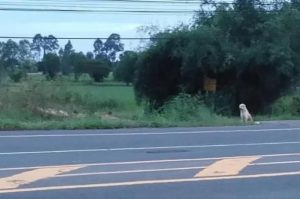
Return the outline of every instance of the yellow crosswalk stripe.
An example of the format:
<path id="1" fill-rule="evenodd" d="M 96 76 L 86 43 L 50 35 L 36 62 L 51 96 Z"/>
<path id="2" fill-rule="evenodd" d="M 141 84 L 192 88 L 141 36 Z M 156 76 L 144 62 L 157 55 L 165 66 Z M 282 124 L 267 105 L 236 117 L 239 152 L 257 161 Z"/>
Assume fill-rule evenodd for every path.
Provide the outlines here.
<path id="1" fill-rule="evenodd" d="M 48 178 L 53 177 L 60 174 L 76 170 L 80 168 L 82 168 L 82 166 L 66 166 L 62 167 L 48 168 L 46 167 L 24 172 L 11 176 L 3 178 L 0 178 L 0 190 L 9 189 L 13 189 L 17 188 L 22 185 L 29 184 L 31 183 L 39 180 Z"/>
<path id="2" fill-rule="evenodd" d="M 261 157 L 246 157 L 244 158 L 240 158 L 224 159 L 216 162 L 207 167 L 195 175 L 194 177 L 210 177 L 227 176 L 231 176 L 238 175 L 242 169 L 243 170 L 246 167 L 252 162 L 260 158 Z"/>

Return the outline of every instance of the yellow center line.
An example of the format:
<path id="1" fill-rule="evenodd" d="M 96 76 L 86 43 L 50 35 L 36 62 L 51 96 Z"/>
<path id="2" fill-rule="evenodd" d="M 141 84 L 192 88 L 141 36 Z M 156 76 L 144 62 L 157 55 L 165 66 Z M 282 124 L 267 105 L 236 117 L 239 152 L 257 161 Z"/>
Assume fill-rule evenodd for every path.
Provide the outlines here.
<path id="1" fill-rule="evenodd" d="M 0 179 L 0 190 L 9 189 L 13 189 L 17 188 L 22 185 L 29 184 L 36 181 L 47 178 L 53 177 L 60 174 L 67 172 L 69 172 L 83 167 L 79 166 L 68 166 L 70 167 L 66 167 L 46 168 L 41 168 L 30 171 L 20 173 L 9 177 L 1 178 Z"/>
<path id="2" fill-rule="evenodd" d="M 246 167 L 252 162 L 260 158 L 261 157 L 246 157 L 248 158 L 244 158 L 224 159 L 216 162 L 212 164 L 195 175 L 194 177 L 208 177 L 227 176 L 231 176 L 238 175 L 242 169 L 243 170 Z"/>
<path id="3" fill-rule="evenodd" d="M 284 172 L 280 173 L 258 174 L 250 175 L 228 176 L 216 177 L 196 178 L 192 178 L 174 179 L 152 180 L 142 181 L 120 182 L 109 183 L 93 184 L 72 185 L 60 186 L 39 187 L 33 188 L 14 189 L 6 190 L 0 190 L 0 194 L 7 193 L 29 192 L 45 191 L 64 190 L 76 189 L 93 188 L 103 188 L 110 187 L 125 186 L 144 185 L 157 184 L 176 183 L 197 182 L 203 181 L 222 180 L 242 179 L 261 178 L 266 177 L 270 177 L 289 176 L 300 175 L 300 171 L 295 171 L 297 172 Z"/>

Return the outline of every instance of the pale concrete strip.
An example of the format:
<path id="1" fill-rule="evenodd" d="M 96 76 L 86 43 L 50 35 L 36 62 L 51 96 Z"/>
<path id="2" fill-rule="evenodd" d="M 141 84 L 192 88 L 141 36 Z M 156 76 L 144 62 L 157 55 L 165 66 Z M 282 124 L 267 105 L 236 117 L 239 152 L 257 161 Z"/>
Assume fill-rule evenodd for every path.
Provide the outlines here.
<path id="1" fill-rule="evenodd" d="M 30 171 L 25 172 L 8 177 L 2 178 L 0 178 L 0 190 L 5 189 L 13 189 L 18 187 L 21 185 L 27 184 L 43 179 L 53 177 L 59 174 L 76 170 L 83 167 L 77 166 L 73 166 L 71 167 L 67 167 L 47 168 L 42 168 Z"/>
<path id="2" fill-rule="evenodd" d="M 78 173 L 66 174 L 55 176 L 58 177 L 65 177 L 82 176 L 99 175 L 119 174 L 133 173 L 137 173 L 154 172 L 171 171 L 176 171 L 189 170 L 202 169 L 206 167 L 183 167 L 181 168 L 173 168 L 157 169 L 133 170 L 116 171 L 104 172 L 100 172 L 82 173 Z"/>
<path id="3" fill-rule="evenodd" d="M 207 167 L 203 170 L 196 174 L 194 177 L 200 177 L 198 178 L 207 177 L 228 176 L 231 176 L 238 175 L 242 169 L 243 170 L 246 167 L 252 162 L 260 158 L 261 157 L 252 157 L 248 158 L 245 158 L 225 159 L 218 161 Z"/>
<path id="4" fill-rule="evenodd" d="M 31 188 L 16 189 L 4 190 L 0 190 L 0 194 L 7 193 L 28 192 L 48 191 L 61 190 L 79 189 L 90 188 L 103 188 L 107 187 L 128 186 L 141 185 L 160 184 L 175 183 L 196 182 L 202 181 L 223 180 L 243 179 L 256 178 L 270 177 L 289 176 L 300 175 L 300 171 L 296 171 L 298 172 L 284 172 L 280 173 L 262 174 L 249 175 L 231 176 L 216 177 L 198 178 L 175 179 L 155 180 L 142 181 L 120 182 L 113 183 L 91 184 L 76 185 L 58 186 L 43 187 Z"/>
<path id="5" fill-rule="evenodd" d="M 248 156 L 232 156 L 214 157 L 202 158 L 182 159 L 174 159 L 158 160 L 138 161 L 118 162 L 110 162 L 98 163 L 80 164 L 60 165 L 39 166 L 28 167 L 24 167 L 4 168 L 0 168 L 0 171 L 24 170 L 33 169 L 46 168 L 44 167 L 51 168 L 63 167 L 76 166 L 84 166 L 82 167 L 89 166 L 99 166 L 120 165 L 141 164 L 161 163 L 165 163 L 168 162 L 172 163 L 173 162 L 178 162 L 199 161 L 213 160 L 228 159 L 240 158 L 257 157 L 257 156 L 264 157 L 279 157 L 296 156 L 300 156 L 300 153 L 287 153 L 285 154 L 259 154 Z"/>
<path id="6" fill-rule="evenodd" d="M 254 146 L 285 145 L 296 145 L 300 144 L 300 140 L 295 142 L 275 142 L 255 143 L 244 143 L 226 144 L 206 145 L 197 145 L 177 146 L 161 146 L 155 147 L 157 146 L 150 147 L 146 147 L 126 148 L 104 148 L 88 149 L 64 150 L 44 151 L 34 151 L 14 152 L 1 152 L 0 155 L 20 155 L 41 154 L 46 154 L 63 153 L 92 152 L 97 152 L 118 151 L 130 151 L 147 150 L 168 149 L 181 149 L 202 148 L 214 148 L 233 147 Z"/>
<path id="7" fill-rule="evenodd" d="M 187 134 L 199 134 L 220 133 L 239 133 L 256 132 L 260 132 L 271 133 L 275 131 L 295 131 L 292 133 L 300 133 L 300 128 L 282 128 L 278 129 L 276 128 L 274 129 L 246 129 L 226 130 L 222 130 L 192 131 L 181 131 L 159 132 L 139 133 L 89 133 L 83 134 L 85 133 L 77 134 L 44 134 L 24 135 L 1 135 L 0 138 L 29 138 L 50 137 L 87 137 L 106 136 L 135 136 L 140 135 L 144 136 L 151 135 L 166 135 Z"/>

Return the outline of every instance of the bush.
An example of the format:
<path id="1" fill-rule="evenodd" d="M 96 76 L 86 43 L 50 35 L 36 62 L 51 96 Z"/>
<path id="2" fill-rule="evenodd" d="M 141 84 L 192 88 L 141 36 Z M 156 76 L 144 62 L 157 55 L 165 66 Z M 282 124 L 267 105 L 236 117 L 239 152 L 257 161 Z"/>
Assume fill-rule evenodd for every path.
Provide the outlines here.
<path id="1" fill-rule="evenodd" d="M 110 70 L 110 69 L 106 62 L 102 60 L 81 60 L 80 62 L 75 65 L 75 74 L 77 74 L 77 77 L 81 74 L 85 73 L 90 75 L 91 78 L 96 82 L 102 82 L 105 77 L 108 77 Z"/>
<path id="2" fill-rule="evenodd" d="M 300 116 L 300 95 L 298 94 L 294 95 L 284 96 L 278 99 L 272 106 L 272 113 L 274 116 L 289 115 L 296 116 Z"/>
<path id="3" fill-rule="evenodd" d="M 120 57 L 120 61 L 118 62 L 117 66 L 114 71 L 113 75 L 116 80 L 125 82 L 128 86 L 128 84 L 133 82 L 136 68 L 136 62 L 138 58 L 138 54 L 136 52 L 130 51 L 125 51 Z"/>
<path id="4" fill-rule="evenodd" d="M 176 56 L 173 51 L 178 42 L 177 38 L 172 38 L 160 41 L 161 43 L 154 45 L 145 52 L 140 55 L 137 61 L 136 78 L 134 84 L 135 92 L 138 102 L 145 100 L 149 103 L 151 109 L 156 109 L 160 108 L 163 104 L 171 98 L 177 95 L 180 91 L 180 87 L 179 85 L 180 81 L 181 61 L 180 57 Z"/>
<path id="5" fill-rule="evenodd" d="M 20 70 L 21 69 L 16 69 L 9 73 L 9 76 L 12 81 L 16 82 L 16 83 L 21 81 L 21 79 L 25 77 L 25 75 L 24 71 Z"/>
<path id="6" fill-rule="evenodd" d="M 176 122 L 189 121 L 189 122 L 194 121 L 207 121 L 217 117 L 203 102 L 199 97 L 194 97 L 190 95 L 186 94 L 179 94 L 179 95 L 175 97 L 166 103 L 161 109 L 161 115 L 165 118 L 166 118 L 170 121 Z"/>
<path id="7" fill-rule="evenodd" d="M 89 71 L 90 70 L 89 74 L 92 79 L 96 82 L 102 82 L 105 77 L 108 77 L 110 70 L 107 66 L 105 66 L 95 63 L 95 65 L 91 65 L 87 67 L 90 67 Z"/>
<path id="8" fill-rule="evenodd" d="M 47 78 L 52 79 L 56 76 L 59 71 L 60 64 L 60 60 L 58 56 L 56 54 L 52 53 L 49 53 L 44 56 L 43 61 L 41 65 L 42 67 L 43 65 L 44 72 L 47 76 Z"/>

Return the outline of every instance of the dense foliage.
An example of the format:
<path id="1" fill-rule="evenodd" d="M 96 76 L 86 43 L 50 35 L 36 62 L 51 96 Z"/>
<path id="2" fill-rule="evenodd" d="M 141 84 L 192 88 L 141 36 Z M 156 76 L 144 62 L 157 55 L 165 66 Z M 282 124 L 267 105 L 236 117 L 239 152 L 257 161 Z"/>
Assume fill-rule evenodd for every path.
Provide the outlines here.
<path id="1" fill-rule="evenodd" d="M 182 26 L 154 35 L 150 47 L 140 54 L 137 63 L 138 67 L 135 85 L 136 94 L 139 99 L 148 101 L 155 108 L 162 106 L 166 101 L 182 92 L 193 94 L 204 93 L 204 77 L 216 79 L 217 83 L 217 92 L 206 102 L 210 104 L 213 100 L 216 110 L 223 113 L 231 114 L 237 111 L 237 105 L 242 102 L 247 104 L 250 109 L 255 112 L 262 112 L 284 92 L 288 91 L 297 82 L 300 66 L 300 25 L 299 21 L 300 17 L 299 3 L 274 3 L 273 8 L 267 7 L 262 1 L 254 0 L 236 0 L 234 4 L 215 4 L 215 12 L 209 14 L 199 11 L 192 26 Z"/>
<path id="2" fill-rule="evenodd" d="M 44 72 L 49 79 L 54 79 L 57 74 L 59 71 L 60 62 L 59 58 L 56 54 L 52 53 L 47 53 L 43 58 L 42 67 L 43 65 Z"/>
<path id="3" fill-rule="evenodd" d="M 125 51 L 124 53 L 120 55 L 120 60 L 117 64 L 117 66 L 114 71 L 114 77 L 116 80 L 125 82 L 127 84 L 132 83 L 134 79 L 135 75 L 136 67 L 136 63 L 138 58 L 138 54 L 136 52 L 132 51 Z"/>

